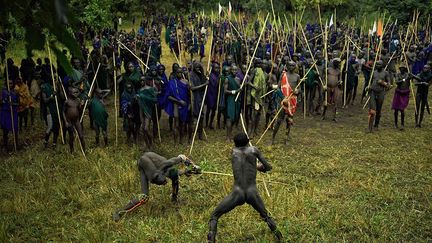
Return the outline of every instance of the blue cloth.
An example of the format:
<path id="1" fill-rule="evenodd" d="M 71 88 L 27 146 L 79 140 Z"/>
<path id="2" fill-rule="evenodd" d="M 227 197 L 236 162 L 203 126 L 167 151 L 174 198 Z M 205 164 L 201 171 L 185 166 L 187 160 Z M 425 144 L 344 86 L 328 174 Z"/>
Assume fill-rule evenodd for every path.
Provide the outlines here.
<path id="1" fill-rule="evenodd" d="M 178 107 L 179 117 L 180 121 L 184 123 L 189 121 L 189 115 L 188 108 L 190 103 L 189 94 L 189 89 L 188 85 L 184 83 L 177 79 L 173 79 L 168 82 L 168 86 L 166 90 L 165 97 L 166 95 L 166 101 L 165 112 L 171 117 L 175 116 L 174 115 L 174 105 L 173 101 L 169 100 L 168 97 L 171 96 L 178 100 L 182 100 L 186 102 L 186 106 L 184 106 L 178 105 Z"/>
<path id="2" fill-rule="evenodd" d="M 9 101 L 9 96 L 11 99 L 12 103 L 16 103 L 17 104 L 19 102 L 19 98 L 17 94 L 13 91 L 9 92 L 7 88 L 3 88 L 1 97 L 2 99 L 2 104 L 0 108 L 0 127 L 9 131 L 12 131 L 12 127 L 17 134 L 18 130 L 18 118 L 17 105 L 13 105 L 12 106 L 12 117 L 11 118 L 11 111 Z M 13 127 L 12 124 L 12 118 L 13 117 Z"/>
<path id="3" fill-rule="evenodd" d="M 209 84 L 207 93 L 206 98 L 206 104 L 209 109 L 215 109 L 217 105 L 217 100 L 219 81 L 219 73 L 211 72 L 209 79 Z"/>

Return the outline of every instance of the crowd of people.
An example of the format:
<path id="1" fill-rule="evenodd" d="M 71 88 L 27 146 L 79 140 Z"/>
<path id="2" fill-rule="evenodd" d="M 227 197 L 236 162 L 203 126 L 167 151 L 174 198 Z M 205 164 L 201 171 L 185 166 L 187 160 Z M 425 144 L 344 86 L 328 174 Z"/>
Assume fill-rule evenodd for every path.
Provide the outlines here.
<path id="1" fill-rule="evenodd" d="M 85 151 L 83 119 L 88 107 L 90 126 L 95 132 L 95 141 L 98 145 L 101 131 L 104 144 L 108 144 L 108 112 L 105 103 L 106 96 L 111 96 L 117 88 L 118 115 L 123 121 L 123 128 L 128 142 L 144 141 L 146 149 L 151 150 L 156 138 L 160 138 L 161 118 L 165 113 L 169 120 L 169 128 L 176 143 L 192 142 L 195 128 L 199 139 L 206 139 L 205 129 L 226 129 L 226 140 L 232 139 L 232 130 L 244 117 L 246 133 L 252 138 L 262 133 L 260 126 L 261 119 L 272 132 L 272 143 L 274 143 L 281 124 L 286 123 L 285 143 L 287 143 L 295 115 L 301 111 L 307 116 L 321 116 L 323 120 L 329 118 L 337 122 L 338 109 L 360 105 L 369 107 L 368 131 L 372 132 L 379 127 L 382 107 L 386 94 L 395 87 L 392 104 L 394 112 L 394 127 L 403 130 L 405 125 L 405 111 L 411 97 L 415 102 L 415 127 L 421 128 L 425 110 L 429 113 L 428 90 L 432 80 L 432 49 L 430 29 L 424 28 L 405 32 L 407 23 L 386 25 L 381 33 L 364 31 L 362 27 L 351 26 L 346 23 L 337 23 L 327 26 L 317 23 L 308 23 L 303 27 L 300 20 L 294 25 L 273 22 L 244 15 L 238 19 L 192 15 L 186 17 L 158 15 L 142 21 L 138 30 L 119 30 L 117 24 L 112 28 L 97 31 L 85 26 L 76 31 L 75 35 L 83 55 L 70 57 L 73 72 L 67 73 L 61 62 L 53 63 L 47 58 L 34 60 L 30 57 L 22 59 L 19 68 L 7 54 L 7 34 L 2 37 L 2 61 L 5 65 L 3 76 L 5 80 L 1 96 L 0 125 L 3 131 L 3 148 L 11 149 L 11 140 L 18 145 L 24 129 L 34 125 L 37 106 L 46 126 L 44 142 L 48 148 L 50 136 L 53 136 L 52 145 L 56 146 L 59 135 L 64 140 L 68 131 L 70 151 L 74 151 L 74 133 L 79 137 L 80 148 Z M 161 63 L 162 47 L 161 40 L 165 41 L 170 50 L 163 52 L 176 58 L 176 63 Z M 171 65 L 173 71 L 167 75 L 165 65 Z M 201 63 L 207 55 L 210 63 Z"/>

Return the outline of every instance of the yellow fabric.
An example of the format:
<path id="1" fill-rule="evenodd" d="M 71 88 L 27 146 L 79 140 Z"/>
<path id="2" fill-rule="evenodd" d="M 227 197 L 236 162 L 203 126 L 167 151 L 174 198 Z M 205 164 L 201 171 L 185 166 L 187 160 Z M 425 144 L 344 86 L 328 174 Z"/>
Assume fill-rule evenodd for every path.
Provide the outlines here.
<path id="1" fill-rule="evenodd" d="M 15 88 L 15 90 L 19 96 L 19 105 L 22 109 L 23 108 L 33 107 L 33 99 L 31 95 L 28 87 L 26 84 L 22 83 L 23 84 L 17 84 Z"/>

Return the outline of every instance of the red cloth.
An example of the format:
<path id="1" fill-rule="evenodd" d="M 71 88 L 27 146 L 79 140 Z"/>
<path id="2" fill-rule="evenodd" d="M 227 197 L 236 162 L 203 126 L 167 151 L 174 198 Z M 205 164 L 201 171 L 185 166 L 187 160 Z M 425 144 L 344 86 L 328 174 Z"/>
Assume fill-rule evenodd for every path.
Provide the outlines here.
<path id="1" fill-rule="evenodd" d="M 281 82 L 281 90 L 285 97 L 289 97 L 288 102 L 282 102 L 284 103 L 283 106 L 285 110 L 285 113 L 291 116 L 293 116 L 296 110 L 297 102 L 297 98 L 295 94 L 294 96 L 293 90 L 289 83 L 288 78 L 288 77 L 285 71 L 284 71 L 282 75 Z"/>

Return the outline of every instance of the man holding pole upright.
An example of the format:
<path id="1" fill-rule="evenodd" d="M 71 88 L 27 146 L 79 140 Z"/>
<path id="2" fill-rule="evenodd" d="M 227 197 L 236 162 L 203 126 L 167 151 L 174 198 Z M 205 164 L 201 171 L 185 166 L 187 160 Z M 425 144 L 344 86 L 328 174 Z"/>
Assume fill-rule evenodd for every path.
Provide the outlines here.
<path id="1" fill-rule="evenodd" d="M 384 68 L 382 60 L 378 60 L 375 65 L 376 70 L 372 73 L 372 82 L 369 88 L 370 95 L 369 110 L 369 122 L 368 126 L 369 132 L 372 132 L 373 126 L 376 130 L 378 128 L 381 116 L 381 111 L 384 100 L 385 93 L 386 89 L 391 88 L 391 79 L 389 74 Z"/>
<path id="2" fill-rule="evenodd" d="M 15 93 L 14 88 L 14 83 L 9 79 L 2 89 L 0 104 L 0 126 L 3 131 L 3 145 L 6 151 L 8 151 L 8 135 L 11 130 L 13 134 L 14 147 L 16 151 L 18 136 L 18 116 L 17 109 L 19 102 L 19 96 Z"/>
<path id="3" fill-rule="evenodd" d="M 200 140 L 204 140 L 203 134 L 203 130 L 204 116 L 199 117 L 200 113 L 199 115 L 203 101 L 206 87 L 209 83 L 204 73 L 202 65 L 198 62 L 194 62 L 192 65 L 192 71 L 190 75 L 191 90 L 193 95 L 193 103 L 192 110 L 194 119 L 198 125 L 198 137 Z M 207 110 L 203 108 L 202 112 L 205 114 Z"/>

